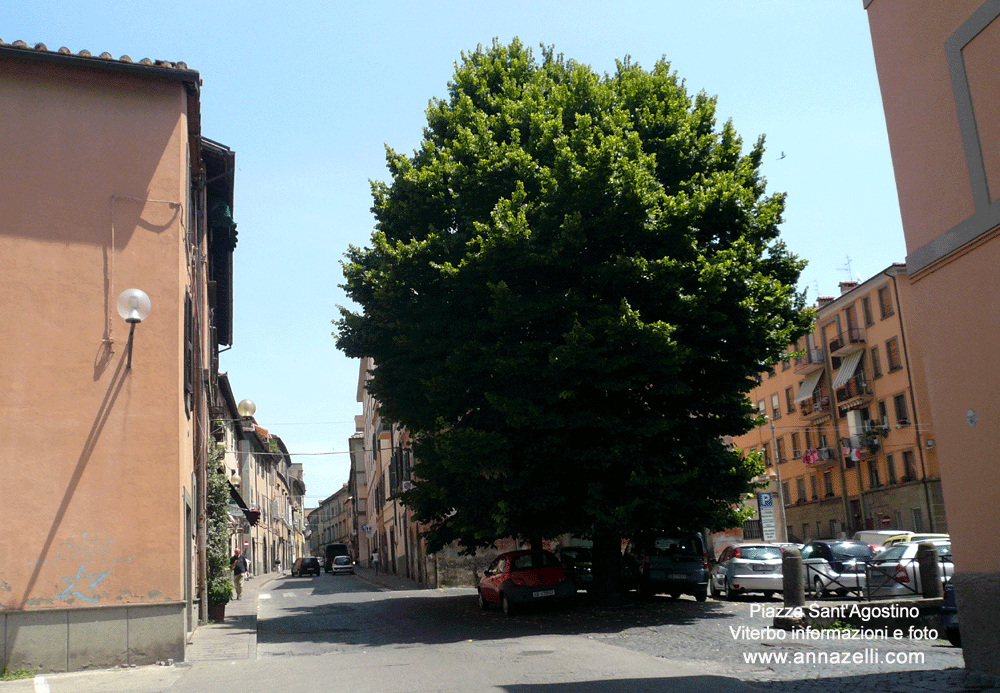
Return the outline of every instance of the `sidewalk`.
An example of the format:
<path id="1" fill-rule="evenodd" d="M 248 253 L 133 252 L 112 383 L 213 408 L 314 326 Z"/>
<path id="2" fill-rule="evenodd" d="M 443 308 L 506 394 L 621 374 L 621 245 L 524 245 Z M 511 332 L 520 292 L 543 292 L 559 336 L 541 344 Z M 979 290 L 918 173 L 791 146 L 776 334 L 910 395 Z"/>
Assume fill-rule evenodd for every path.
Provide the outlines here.
<path id="1" fill-rule="evenodd" d="M 281 573 L 269 573 L 244 582 L 242 599 L 227 603 L 224 622 L 199 626 L 189 638 L 185 656 L 185 662 L 253 659 L 257 659 L 257 616 L 260 592 L 269 583 L 289 575 L 288 570 Z M 403 577 L 383 573 L 375 574 L 371 568 L 356 566 L 356 576 L 366 582 L 389 591 L 427 589 L 418 583 Z M 330 577 L 324 573 L 321 577 Z"/>
<path id="2" fill-rule="evenodd" d="M 185 656 L 186 662 L 225 660 L 256 659 L 257 631 L 257 609 L 260 589 L 273 580 L 280 578 L 283 574 L 271 573 L 256 577 L 243 583 L 243 594 L 240 600 L 231 600 L 226 606 L 224 621 L 200 625 L 189 638 Z"/>

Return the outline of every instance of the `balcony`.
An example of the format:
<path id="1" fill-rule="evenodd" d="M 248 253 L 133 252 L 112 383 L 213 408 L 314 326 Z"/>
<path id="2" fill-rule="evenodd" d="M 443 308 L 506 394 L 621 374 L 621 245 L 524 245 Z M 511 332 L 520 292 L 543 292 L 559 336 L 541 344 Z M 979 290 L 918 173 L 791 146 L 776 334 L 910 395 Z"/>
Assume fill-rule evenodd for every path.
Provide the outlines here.
<path id="1" fill-rule="evenodd" d="M 850 378 L 845 385 L 836 390 L 836 398 L 838 406 L 843 409 L 851 408 L 855 408 L 871 401 L 873 394 L 871 386 L 866 380 L 863 373 L 858 373 Z"/>
<path id="2" fill-rule="evenodd" d="M 800 402 L 800 414 L 804 417 L 811 420 L 823 416 L 827 416 L 831 414 L 831 405 L 830 398 L 824 393 L 815 393 L 813 397 Z"/>
<path id="3" fill-rule="evenodd" d="M 829 348 L 831 356 L 843 357 L 850 354 L 865 348 L 866 344 L 866 340 L 864 332 L 861 328 L 850 328 L 841 333 L 833 340 L 829 344 Z"/>
<path id="4" fill-rule="evenodd" d="M 823 368 L 825 363 L 825 355 L 824 350 L 820 348 L 814 349 L 807 349 L 803 355 L 799 356 L 794 359 L 794 372 L 797 373 L 807 374 Z"/>

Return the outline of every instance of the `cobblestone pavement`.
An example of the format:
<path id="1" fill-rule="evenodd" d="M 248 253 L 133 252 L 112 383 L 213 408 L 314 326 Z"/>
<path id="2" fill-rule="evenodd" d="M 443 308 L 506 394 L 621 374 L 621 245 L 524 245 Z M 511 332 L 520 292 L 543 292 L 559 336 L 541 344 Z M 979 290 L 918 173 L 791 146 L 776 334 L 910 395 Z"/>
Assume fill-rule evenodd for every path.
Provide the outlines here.
<path id="1" fill-rule="evenodd" d="M 767 629 L 772 619 L 763 617 L 760 606 L 781 606 L 781 601 L 697 602 L 686 598 L 676 601 L 663 597 L 633 608 L 650 610 L 641 616 L 645 623 L 591 636 L 617 646 L 670 660 L 701 660 L 714 665 L 722 664 L 733 676 L 770 693 L 912 693 L 928 691 L 952 693 L 990 689 L 994 683 L 978 681 L 966 672 L 961 650 L 943 640 L 899 638 L 881 630 L 862 633 L 867 639 L 828 639 L 833 632 L 824 633 L 824 639 L 795 639 L 789 632 Z"/>

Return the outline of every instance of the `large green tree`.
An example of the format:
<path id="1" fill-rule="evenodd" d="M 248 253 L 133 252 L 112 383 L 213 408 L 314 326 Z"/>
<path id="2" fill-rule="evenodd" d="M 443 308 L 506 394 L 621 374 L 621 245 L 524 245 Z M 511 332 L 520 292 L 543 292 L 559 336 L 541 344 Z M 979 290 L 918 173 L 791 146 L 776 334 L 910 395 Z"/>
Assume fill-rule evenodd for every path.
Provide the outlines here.
<path id="1" fill-rule="evenodd" d="M 446 99 L 430 102 L 422 146 L 410 156 L 386 150 L 392 183 L 372 183 L 376 229 L 369 248 L 350 247 L 344 267 L 346 291 L 362 310 L 341 309 L 336 343 L 349 357 L 372 356 L 377 366 L 368 387 L 381 403 L 382 415 L 407 427 L 416 436 L 417 484 L 403 499 L 427 525 L 432 548 L 457 539 L 469 551 L 505 536 L 549 537 L 567 531 L 593 537 L 597 554 L 609 563 L 606 579 L 617 569 L 619 538 L 640 527 L 728 527 L 738 520 L 734 507 L 758 470 L 756 461 L 727 448 L 722 437 L 749 431 L 756 413 L 745 398 L 754 379 L 810 325 L 803 298 L 794 288 L 803 265 L 778 239 L 785 196 L 767 193 L 760 171 L 763 137 L 746 152 L 730 121 L 716 129 L 715 99 L 701 93 L 692 98 L 665 60 L 648 71 L 625 60 L 608 76 L 542 48 L 540 60 L 517 40 L 462 54 Z"/>

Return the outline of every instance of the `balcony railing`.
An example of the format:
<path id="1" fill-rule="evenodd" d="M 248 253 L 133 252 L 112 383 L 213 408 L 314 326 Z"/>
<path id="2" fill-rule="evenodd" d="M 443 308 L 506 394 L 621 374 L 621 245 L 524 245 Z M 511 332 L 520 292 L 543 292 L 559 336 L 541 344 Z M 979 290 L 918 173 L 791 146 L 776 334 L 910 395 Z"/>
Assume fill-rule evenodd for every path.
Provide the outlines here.
<path id="1" fill-rule="evenodd" d="M 812 398 L 804 400 L 800 403 L 800 412 L 802 416 L 808 417 L 817 416 L 830 413 L 831 409 L 830 398 L 826 395 L 821 393 L 815 394 Z"/>
<path id="2" fill-rule="evenodd" d="M 833 340 L 829 344 L 829 348 L 831 355 L 851 353 L 864 347 L 866 341 L 864 331 L 860 328 L 850 328 L 841 333 Z"/>
<path id="3" fill-rule="evenodd" d="M 871 386 L 866 381 L 864 374 L 860 373 L 851 377 L 843 387 L 837 389 L 836 394 L 837 402 L 840 403 L 857 397 L 870 396 L 873 394 Z"/>
<path id="4" fill-rule="evenodd" d="M 794 359 L 794 372 L 809 372 L 822 368 L 825 362 L 825 354 L 823 348 L 817 348 L 813 349 L 807 349 L 803 355 L 799 356 Z"/>

